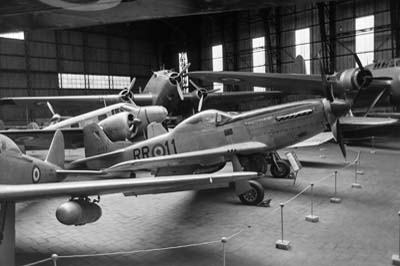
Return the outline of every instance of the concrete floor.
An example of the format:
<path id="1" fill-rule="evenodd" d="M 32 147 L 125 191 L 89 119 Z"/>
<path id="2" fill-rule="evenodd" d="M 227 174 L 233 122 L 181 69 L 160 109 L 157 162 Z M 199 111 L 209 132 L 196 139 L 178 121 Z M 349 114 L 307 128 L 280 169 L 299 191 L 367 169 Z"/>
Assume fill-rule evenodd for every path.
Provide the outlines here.
<path id="1" fill-rule="evenodd" d="M 319 265 L 361 265 L 365 266 L 390 265 L 392 254 L 398 253 L 398 241 L 400 197 L 400 153 L 380 150 L 373 154 L 364 148 L 361 157 L 361 166 L 365 174 L 358 177 L 363 189 L 351 189 L 354 178 L 354 167 L 340 171 L 338 176 L 341 205 L 328 202 L 333 193 L 333 178 L 329 178 L 315 186 L 314 214 L 319 216 L 321 222 L 315 223 L 306 222 L 303 218 L 310 213 L 310 194 L 309 190 L 284 207 L 284 239 L 289 240 L 293 246 L 290 251 L 277 250 L 274 243 L 280 238 L 280 218 L 279 203 L 288 200 L 305 187 L 345 165 L 336 144 L 325 144 L 322 152 L 327 158 L 320 158 L 320 148 L 295 150 L 305 166 L 300 172 L 295 187 L 292 181 L 268 179 L 262 180 L 268 198 L 272 198 L 271 208 L 243 206 L 230 190 L 224 189 L 197 192 L 193 191 L 125 198 L 121 195 L 102 196 L 100 204 L 103 210 L 103 217 L 96 223 L 78 227 L 68 227 L 58 223 L 55 217 L 56 207 L 67 199 L 61 198 L 21 204 L 17 205 L 16 226 L 16 259 L 18 266 L 49 257 L 53 252 L 62 255 L 93 254 L 159 248 L 218 240 L 222 237 L 242 232 L 226 243 L 226 265 Z M 58 259 L 58 266 L 78 265 L 222 265 L 222 247 L 220 243 L 213 243 L 208 245 L 163 251 L 95 257 Z M 355 159 L 355 152 L 348 149 L 348 160 Z M 39 265 L 54 265 L 48 262 Z"/>

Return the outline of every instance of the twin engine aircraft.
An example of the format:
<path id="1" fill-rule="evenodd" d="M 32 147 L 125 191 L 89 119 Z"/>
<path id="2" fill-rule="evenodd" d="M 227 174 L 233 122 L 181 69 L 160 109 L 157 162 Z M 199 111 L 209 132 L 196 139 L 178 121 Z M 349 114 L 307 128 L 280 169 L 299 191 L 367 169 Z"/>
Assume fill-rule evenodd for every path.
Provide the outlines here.
<path id="1" fill-rule="evenodd" d="M 140 107 L 132 103 L 116 103 L 90 112 L 59 121 L 61 116 L 55 113 L 52 106 L 48 104 L 53 114 L 51 121 L 55 122 L 41 129 L 15 130 L 4 130 L 0 132 L 12 138 L 19 146 L 29 150 L 38 149 L 47 149 L 51 141 L 51 137 L 57 129 L 62 129 L 66 140 L 66 148 L 77 148 L 83 146 L 82 128 L 86 125 L 97 122 L 107 135 L 113 141 L 125 141 L 123 140 L 138 141 L 143 139 L 147 129 L 148 124 L 152 122 L 160 122 L 164 121 L 168 113 L 164 107 L 160 106 L 148 106 Z"/>

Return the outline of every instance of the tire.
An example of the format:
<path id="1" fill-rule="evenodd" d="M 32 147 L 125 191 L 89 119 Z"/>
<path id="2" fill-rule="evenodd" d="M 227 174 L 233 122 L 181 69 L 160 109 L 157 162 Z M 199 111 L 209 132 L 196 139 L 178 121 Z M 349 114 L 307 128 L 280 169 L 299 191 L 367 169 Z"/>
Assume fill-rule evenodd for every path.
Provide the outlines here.
<path id="1" fill-rule="evenodd" d="M 271 173 L 273 177 L 278 178 L 288 178 L 290 174 L 290 166 L 288 162 L 282 160 L 278 160 L 277 163 L 278 167 L 279 165 L 279 170 L 273 162 L 271 165 Z"/>
<path id="2" fill-rule="evenodd" d="M 258 182 L 253 180 L 250 180 L 249 183 L 252 188 L 251 190 L 239 196 L 240 201 L 244 204 L 247 205 L 253 205 L 253 206 L 257 205 L 264 200 L 264 189 L 262 185 Z"/>

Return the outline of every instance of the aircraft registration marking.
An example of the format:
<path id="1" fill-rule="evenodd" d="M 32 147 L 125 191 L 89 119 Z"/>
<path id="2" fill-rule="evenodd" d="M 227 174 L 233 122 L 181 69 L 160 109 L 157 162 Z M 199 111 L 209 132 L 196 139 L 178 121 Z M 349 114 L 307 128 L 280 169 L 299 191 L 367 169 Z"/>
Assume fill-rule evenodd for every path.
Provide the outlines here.
<path id="1" fill-rule="evenodd" d="M 163 143 L 158 143 L 150 147 L 146 145 L 142 147 L 133 149 L 133 158 L 134 160 L 139 159 L 162 156 L 164 155 L 177 154 L 177 150 L 174 138 L 170 141 L 168 140 Z"/>

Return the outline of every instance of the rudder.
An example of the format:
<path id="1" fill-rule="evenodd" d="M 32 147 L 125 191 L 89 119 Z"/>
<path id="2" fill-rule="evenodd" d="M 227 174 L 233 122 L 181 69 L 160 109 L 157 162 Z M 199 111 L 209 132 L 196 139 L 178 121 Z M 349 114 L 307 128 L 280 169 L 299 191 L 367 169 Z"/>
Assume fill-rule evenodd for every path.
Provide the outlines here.
<path id="1" fill-rule="evenodd" d="M 62 168 L 64 168 L 65 155 L 65 151 L 64 138 L 62 133 L 61 130 L 56 130 L 47 155 L 45 161 L 49 163 L 51 163 Z"/>
<path id="2" fill-rule="evenodd" d="M 113 151 L 113 143 L 107 136 L 97 123 L 93 123 L 88 125 L 83 128 L 84 143 L 85 151 L 85 156 L 88 157 L 108 152 Z"/>

